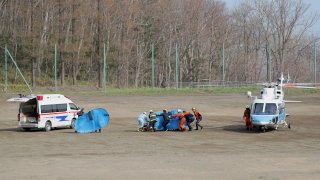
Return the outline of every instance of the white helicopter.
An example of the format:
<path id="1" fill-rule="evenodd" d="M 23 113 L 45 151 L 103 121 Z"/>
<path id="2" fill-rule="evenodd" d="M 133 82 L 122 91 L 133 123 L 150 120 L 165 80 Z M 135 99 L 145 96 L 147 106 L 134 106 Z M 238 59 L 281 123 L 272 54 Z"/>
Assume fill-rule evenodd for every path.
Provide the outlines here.
<path id="1" fill-rule="evenodd" d="M 292 127 L 286 121 L 287 116 L 285 106 L 285 102 L 302 102 L 300 101 L 288 101 L 284 100 L 284 93 L 282 89 L 284 85 L 283 84 L 284 78 L 282 73 L 279 80 L 281 84 L 274 83 L 270 83 L 264 84 L 264 88 L 261 91 L 260 96 L 253 96 L 249 90 L 247 94 L 252 100 L 252 102 L 250 107 L 251 111 L 250 117 L 251 121 L 253 127 L 262 130 L 264 133 L 268 129 L 277 129 L 281 125 L 290 129 Z"/>

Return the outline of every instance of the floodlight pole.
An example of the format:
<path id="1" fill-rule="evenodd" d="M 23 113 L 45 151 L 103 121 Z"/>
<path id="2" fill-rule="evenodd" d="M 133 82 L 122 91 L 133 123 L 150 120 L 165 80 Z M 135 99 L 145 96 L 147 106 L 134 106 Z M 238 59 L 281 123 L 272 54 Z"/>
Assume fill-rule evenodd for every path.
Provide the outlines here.
<path id="1" fill-rule="evenodd" d="M 178 64 L 179 59 L 178 54 L 178 44 L 176 44 L 176 89 L 180 88 L 179 87 L 179 81 L 178 70 L 179 62 Z"/>
<path id="2" fill-rule="evenodd" d="M 224 42 L 222 45 L 221 52 L 222 66 L 222 81 L 224 85 L 225 77 L 225 64 L 224 49 Z"/>
<path id="3" fill-rule="evenodd" d="M 106 92 L 106 54 L 107 56 L 106 51 L 106 45 L 104 42 L 104 55 L 103 53 L 104 57 L 103 55 L 104 59 L 103 58 L 104 62 L 103 71 L 104 75 L 104 88 Z"/>
<path id="4" fill-rule="evenodd" d="M 57 91 L 57 63 L 56 59 L 57 55 L 57 46 L 55 43 L 54 52 L 54 73 L 55 87 L 55 91 Z"/>
<path id="5" fill-rule="evenodd" d="M 154 44 L 151 45 L 152 53 L 152 88 L 154 88 L 154 83 L 155 85 L 154 78 Z"/>
<path id="6" fill-rule="evenodd" d="M 271 72 L 272 67 L 271 69 L 272 61 L 271 49 L 270 44 L 268 44 L 267 50 L 268 48 L 267 52 L 268 50 L 268 56 L 267 60 L 268 58 L 267 66 L 268 80 L 269 83 L 271 83 L 272 79 L 271 77 L 272 71 Z"/>
<path id="7" fill-rule="evenodd" d="M 8 79 L 7 73 L 8 75 L 7 70 L 8 72 L 7 65 L 7 52 L 6 54 L 7 49 L 7 45 L 5 45 L 5 58 L 4 73 L 4 90 L 6 93 L 7 89 L 7 84 L 8 86 L 7 81 L 7 77 Z"/>
<path id="8" fill-rule="evenodd" d="M 316 78 L 316 69 L 317 71 L 316 64 L 316 40 L 314 40 L 314 85 L 316 88 L 316 81 L 317 83 Z"/>

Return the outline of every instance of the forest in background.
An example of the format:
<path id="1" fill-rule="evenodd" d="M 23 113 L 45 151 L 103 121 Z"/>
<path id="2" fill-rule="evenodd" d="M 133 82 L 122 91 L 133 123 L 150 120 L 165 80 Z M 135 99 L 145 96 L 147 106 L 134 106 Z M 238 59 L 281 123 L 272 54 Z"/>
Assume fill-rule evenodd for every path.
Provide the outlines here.
<path id="1" fill-rule="evenodd" d="M 107 85 L 120 88 L 127 87 L 147 87 L 152 85 L 151 46 L 154 45 L 155 72 L 155 87 L 167 87 L 176 80 L 176 47 L 178 47 L 179 82 L 215 81 L 219 80 L 251 82 L 267 81 L 269 67 L 271 80 L 278 78 L 281 72 L 288 73 L 293 81 L 312 82 L 314 73 L 313 42 L 320 37 L 308 33 L 320 15 L 308 11 L 309 5 L 300 0 L 254 0 L 240 1 L 239 5 L 233 9 L 227 9 L 225 3 L 221 0 L 44 0 L 0 0 L 0 65 L 2 72 L 4 68 L 4 47 L 6 46 L 18 65 L 21 71 L 33 87 L 54 85 L 54 49 L 57 45 L 57 54 L 59 86 L 79 85 L 83 83 L 102 88 L 104 84 L 103 78 L 104 74 L 103 67 L 104 45 L 106 45 L 107 77 Z M 9 83 L 17 84 L 23 82 L 17 73 L 14 65 L 9 62 L 8 73 Z M 222 78 L 222 47 L 224 51 L 225 74 Z"/>

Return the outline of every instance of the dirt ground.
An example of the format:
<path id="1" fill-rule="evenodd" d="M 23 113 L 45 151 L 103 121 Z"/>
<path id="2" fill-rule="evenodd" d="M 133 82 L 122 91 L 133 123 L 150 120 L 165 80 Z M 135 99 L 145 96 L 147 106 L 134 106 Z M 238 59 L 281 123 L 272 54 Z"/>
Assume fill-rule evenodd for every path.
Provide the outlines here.
<path id="1" fill-rule="evenodd" d="M 287 112 L 291 115 L 287 120 L 291 123 L 292 129 L 282 128 L 264 133 L 246 131 L 241 117 L 245 106 L 250 101 L 243 95 L 207 95 L 155 96 L 119 96 L 107 97 L 84 94 L 70 94 L 69 97 L 78 105 L 88 110 L 95 107 L 103 107 L 107 109 L 111 118 L 109 125 L 103 129 L 102 133 L 78 134 L 71 129 L 60 129 L 49 132 L 40 131 L 24 132 L 17 128 L 17 114 L 18 104 L 5 103 L 6 95 L 0 96 L 0 179 L 131 179 L 254 179 L 320 179 L 320 95 L 296 96 L 286 97 L 291 100 L 300 100 L 304 102 L 287 104 Z M 193 106 L 197 107 L 204 116 L 202 131 L 180 132 L 173 131 L 163 132 L 137 132 L 137 117 L 139 113 L 152 109 L 156 111 L 166 108 L 184 108 L 189 110 Z"/>

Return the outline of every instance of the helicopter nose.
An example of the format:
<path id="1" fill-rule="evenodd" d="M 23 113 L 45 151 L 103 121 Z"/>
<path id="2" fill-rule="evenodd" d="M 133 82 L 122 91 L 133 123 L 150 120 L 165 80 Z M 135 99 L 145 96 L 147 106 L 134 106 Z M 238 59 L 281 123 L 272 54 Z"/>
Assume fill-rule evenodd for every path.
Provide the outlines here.
<path id="1" fill-rule="evenodd" d="M 252 116 L 252 121 L 254 124 L 263 125 L 273 123 L 273 121 L 274 117 L 270 116 L 264 116 L 258 115 L 260 116 Z"/>

